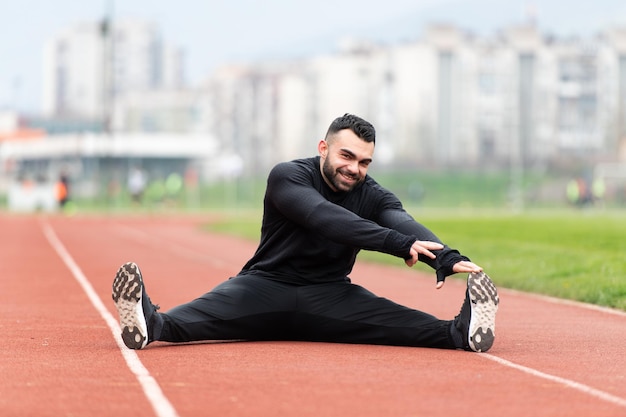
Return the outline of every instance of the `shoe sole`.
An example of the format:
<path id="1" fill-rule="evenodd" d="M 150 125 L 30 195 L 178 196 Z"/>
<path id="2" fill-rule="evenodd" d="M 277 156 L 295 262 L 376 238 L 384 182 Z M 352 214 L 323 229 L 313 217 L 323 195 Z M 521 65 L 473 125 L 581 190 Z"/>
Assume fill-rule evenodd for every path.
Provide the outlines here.
<path id="1" fill-rule="evenodd" d="M 121 337 L 126 346 L 131 349 L 141 349 L 147 345 L 147 326 L 142 305 L 142 296 L 143 282 L 141 273 L 138 266 L 132 262 L 128 262 L 121 266 L 117 272 L 112 287 L 112 297 L 118 311 L 120 321 Z"/>
<path id="2" fill-rule="evenodd" d="M 469 336 L 469 345 L 472 350 L 476 352 L 485 352 L 490 349 L 494 342 L 495 336 L 495 317 L 497 312 L 499 301 L 499 297 L 495 285 L 485 273 L 481 272 L 479 273 L 470 273 L 468 279 L 468 291 L 470 299 L 471 315 L 468 334 Z"/>

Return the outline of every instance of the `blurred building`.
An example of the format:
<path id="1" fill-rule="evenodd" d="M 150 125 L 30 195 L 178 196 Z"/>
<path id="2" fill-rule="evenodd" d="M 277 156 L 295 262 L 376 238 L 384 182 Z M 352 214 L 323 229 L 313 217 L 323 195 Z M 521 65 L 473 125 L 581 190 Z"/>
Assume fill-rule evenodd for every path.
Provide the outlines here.
<path id="1" fill-rule="evenodd" d="M 200 97 L 199 91 L 192 89 L 178 89 L 162 89 L 147 91 L 141 91 L 129 92 L 120 96 L 116 100 L 111 119 L 111 130 L 115 132 L 150 133 L 156 133 L 163 132 L 183 134 L 188 133 L 194 133 L 197 129 L 199 118 L 198 112 Z"/>
<path id="2" fill-rule="evenodd" d="M 100 121 L 104 129 L 111 128 L 113 114 L 121 114 L 116 108 L 117 101 L 130 94 L 150 93 L 162 89 L 174 90 L 184 86 L 183 52 L 168 45 L 163 41 L 156 25 L 151 23 L 131 20 L 120 20 L 113 22 L 84 22 L 66 28 L 47 43 L 44 49 L 44 69 L 43 111 L 45 118 Z"/>

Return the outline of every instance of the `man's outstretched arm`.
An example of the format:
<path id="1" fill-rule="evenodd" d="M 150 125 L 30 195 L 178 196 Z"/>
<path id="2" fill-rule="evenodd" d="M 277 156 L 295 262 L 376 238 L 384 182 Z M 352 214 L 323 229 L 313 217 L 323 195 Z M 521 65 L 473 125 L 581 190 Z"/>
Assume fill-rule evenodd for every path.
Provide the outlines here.
<path id="1" fill-rule="evenodd" d="M 469 272 L 479 272 L 483 269 L 472 262 L 465 256 L 460 254 L 458 250 L 450 248 L 446 245 L 430 230 L 425 226 L 418 222 L 409 214 L 405 210 L 395 208 L 383 210 L 379 216 L 379 223 L 383 226 L 396 230 L 403 234 L 416 236 L 418 240 L 416 243 L 423 241 L 439 242 L 442 245 L 440 249 L 433 248 L 432 251 L 435 257 L 426 256 L 423 252 L 417 252 L 418 260 L 427 264 L 436 270 L 437 282 L 437 289 L 443 286 L 446 277 L 455 273 Z M 408 267 L 412 265 L 407 262 Z"/>

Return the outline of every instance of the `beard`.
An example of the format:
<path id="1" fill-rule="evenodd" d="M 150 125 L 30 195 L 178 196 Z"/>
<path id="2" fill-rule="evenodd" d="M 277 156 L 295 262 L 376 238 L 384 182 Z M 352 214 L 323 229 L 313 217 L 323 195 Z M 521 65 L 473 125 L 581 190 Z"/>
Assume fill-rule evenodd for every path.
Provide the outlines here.
<path id="1" fill-rule="evenodd" d="M 326 159 L 323 164 L 322 169 L 325 178 L 332 186 L 336 191 L 347 192 L 351 190 L 362 181 L 358 174 L 350 174 L 342 170 L 336 169 L 331 165 L 328 159 Z M 344 177 L 348 177 L 354 179 L 353 183 L 349 181 Z"/>

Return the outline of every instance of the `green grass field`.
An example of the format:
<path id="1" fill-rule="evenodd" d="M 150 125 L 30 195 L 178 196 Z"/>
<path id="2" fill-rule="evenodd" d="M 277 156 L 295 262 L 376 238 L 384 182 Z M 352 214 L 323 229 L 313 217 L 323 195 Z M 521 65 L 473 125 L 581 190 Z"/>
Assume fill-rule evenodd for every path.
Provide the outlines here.
<path id="1" fill-rule="evenodd" d="M 626 212 L 615 212 L 567 210 L 549 211 L 519 215 L 501 212 L 433 211 L 415 209 L 410 211 L 414 217 L 431 229 L 448 245 L 457 249 L 483 267 L 499 286 L 626 310 Z M 251 239 L 258 240 L 260 229 L 260 212 L 243 212 L 235 215 L 226 216 L 223 221 L 209 226 L 210 230 L 238 235 Z M 404 267 L 404 263 L 393 257 L 378 253 L 362 252 L 359 259 Z M 420 265 L 419 270 L 430 271 L 426 265 Z"/>

